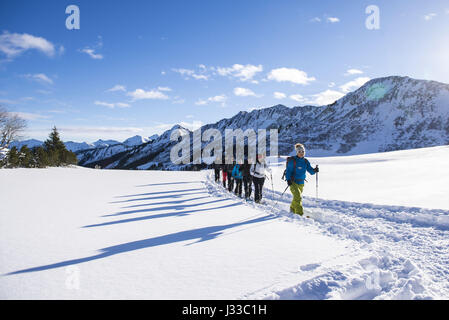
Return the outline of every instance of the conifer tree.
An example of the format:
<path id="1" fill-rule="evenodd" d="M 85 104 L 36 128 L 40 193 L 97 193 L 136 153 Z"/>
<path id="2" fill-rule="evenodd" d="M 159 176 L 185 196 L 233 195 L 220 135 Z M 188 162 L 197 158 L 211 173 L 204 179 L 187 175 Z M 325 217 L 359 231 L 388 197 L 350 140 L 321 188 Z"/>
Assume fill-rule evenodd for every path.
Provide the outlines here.
<path id="1" fill-rule="evenodd" d="M 12 168 L 18 167 L 20 163 L 19 154 L 17 149 L 14 145 L 9 151 L 7 157 L 8 164 L 7 167 Z"/>
<path id="2" fill-rule="evenodd" d="M 61 156 L 62 152 L 65 148 L 65 146 L 59 136 L 59 134 L 56 127 L 53 127 L 52 131 L 50 134 L 48 139 L 44 142 L 44 146 L 45 150 L 47 153 L 49 161 L 49 165 L 52 166 L 60 166 L 62 162 L 61 161 Z"/>
<path id="3" fill-rule="evenodd" d="M 33 155 L 35 166 L 35 167 L 42 168 L 49 166 L 49 162 L 48 155 L 44 148 L 42 146 L 38 146 L 33 149 Z"/>
<path id="4" fill-rule="evenodd" d="M 72 152 L 67 150 L 64 144 L 60 138 L 56 127 L 54 127 L 51 132 L 48 139 L 44 143 L 44 148 L 47 154 L 48 160 L 50 166 L 58 166 L 70 164 L 76 164 L 77 160 L 76 155 Z"/>
<path id="5" fill-rule="evenodd" d="M 21 147 L 19 154 L 19 166 L 21 167 L 28 168 L 32 167 L 33 163 L 33 155 L 31 151 L 27 146 L 28 145 L 25 145 Z"/>

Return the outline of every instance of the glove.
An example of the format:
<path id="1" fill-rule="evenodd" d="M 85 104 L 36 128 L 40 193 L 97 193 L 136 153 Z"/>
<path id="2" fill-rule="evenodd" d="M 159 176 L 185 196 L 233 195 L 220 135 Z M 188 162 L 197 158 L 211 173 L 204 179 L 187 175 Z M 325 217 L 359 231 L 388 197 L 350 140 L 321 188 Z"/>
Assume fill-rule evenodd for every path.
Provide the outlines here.
<path id="1" fill-rule="evenodd" d="M 291 186 L 292 185 L 292 181 L 290 180 L 287 181 L 288 186 Z"/>
<path id="2" fill-rule="evenodd" d="M 317 165 L 313 170 L 316 174 L 317 173 L 319 172 L 319 169 Z"/>

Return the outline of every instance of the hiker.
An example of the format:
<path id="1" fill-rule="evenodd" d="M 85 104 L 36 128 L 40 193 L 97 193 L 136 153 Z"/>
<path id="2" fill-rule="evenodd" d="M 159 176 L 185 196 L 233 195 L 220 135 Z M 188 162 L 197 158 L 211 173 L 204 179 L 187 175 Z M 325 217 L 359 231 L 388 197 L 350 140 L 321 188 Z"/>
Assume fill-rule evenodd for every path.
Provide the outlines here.
<path id="1" fill-rule="evenodd" d="M 222 175 L 223 187 L 226 188 L 227 177 L 226 164 L 224 163 L 222 164 L 221 165 Z"/>
<path id="2" fill-rule="evenodd" d="M 215 177 L 215 182 L 217 182 L 217 184 L 220 180 L 220 165 L 214 162 L 213 165 Z"/>
<path id="3" fill-rule="evenodd" d="M 242 183 L 243 177 L 242 170 L 241 165 L 242 167 L 242 161 L 238 161 L 234 167 L 232 172 L 232 176 L 235 180 L 235 191 L 234 189 L 235 194 L 239 196 L 240 198 L 242 195 Z"/>
<path id="4" fill-rule="evenodd" d="M 228 187 L 228 191 L 231 192 L 233 191 L 234 183 L 234 178 L 232 177 L 232 173 L 235 163 L 236 162 L 229 162 L 231 163 L 227 163 L 226 168 L 227 173 Z"/>
<path id="5" fill-rule="evenodd" d="M 303 144 L 297 143 L 295 146 L 296 156 L 287 158 L 286 179 L 291 192 L 293 196 L 292 202 L 290 206 L 290 212 L 301 215 L 302 216 L 304 212 L 302 204 L 302 194 L 304 186 L 304 182 L 306 177 L 306 170 L 309 174 L 313 175 L 318 172 L 319 172 L 318 167 L 312 168 L 309 161 L 305 157 L 305 148 Z"/>
<path id="6" fill-rule="evenodd" d="M 248 200 L 249 200 L 252 192 L 252 177 L 250 173 L 251 167 L 251 166 L 246 158 L 242 167 L 243 183 L 245 194 L 245 199 Z"/>
<path id="7" fill-rule="evenodd" d="M 256 203 L 260 203 L 262 199 L 262 192 L 263 186 L 265 179 L 265 172 L 268 171 L 271 173 L 271 170 L 266 163 L 264 159 L 264 155 L 262 154 L 258 154 L 256 159 L 256 163 L 252 164 L 250 172 L 254 185 L 255 191 L 254 200 Z"/>

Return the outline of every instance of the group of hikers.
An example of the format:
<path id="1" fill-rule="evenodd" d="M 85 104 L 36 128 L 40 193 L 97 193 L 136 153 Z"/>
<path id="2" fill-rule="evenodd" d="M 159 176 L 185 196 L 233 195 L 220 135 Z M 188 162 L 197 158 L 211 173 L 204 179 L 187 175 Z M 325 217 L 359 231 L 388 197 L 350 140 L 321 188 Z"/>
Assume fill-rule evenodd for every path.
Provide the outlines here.
<path id="1" fill-rule="evenodd" d="M 258 154 L 256 158 L 256 162 L 252 164 L 249 163 L 247 159 L 238 161 L 233 163 L 218 165 L 214 163 L 215 179 L 216 183 L 220 181 L 220 171 L 222 174 L 223 187 L 227 188 L 229 192 L 234 192 L 237 196 L 242 197 L 242 188 L 244 191 L 244 195 L 246 200 L 250 199 L 252 192 L 252 184 L 254 184 L 254 201 L 259 204 L 262 200 L 262 194 L 263 186 L 267 173 L 271 174 L 271 170 L 265 161 L 265 158 L 263 154 Z"/>
<path id="2" fill-rule="evenodd" d="M 240 160 L 231 164 L 214 164 L 215 180 L 218 184 L 220 180 L 220 171 L 222 174 L 222 179 L 223 187 L 227 188 L 229 192 L 234 192 L 237 196 L 242 197 L 242 184 L 243 186 L 245 199 L 249 201 L 252 191 L 252 185 L 254 182 L 254 201 L 261 204 L 263 186 L 268 172 L 272 180 L 272 171 L 265 161 L 264 154 L 258 154 L 255 163 L 249 163 L 248 160 Z M 306 172 L 313 175 L 319 172 L 318 165 L 314 169 L 305 157 L 305 148 L 303 144 L 297 143 L 295 146 L 296 155 L 287 159 L 285 174 L 285 179 L 292 194 L 293 198 L 290 207 L 290 212 L 303 216 L 304 212 L 302 204 L 302 195 L 306 178 Z"/>

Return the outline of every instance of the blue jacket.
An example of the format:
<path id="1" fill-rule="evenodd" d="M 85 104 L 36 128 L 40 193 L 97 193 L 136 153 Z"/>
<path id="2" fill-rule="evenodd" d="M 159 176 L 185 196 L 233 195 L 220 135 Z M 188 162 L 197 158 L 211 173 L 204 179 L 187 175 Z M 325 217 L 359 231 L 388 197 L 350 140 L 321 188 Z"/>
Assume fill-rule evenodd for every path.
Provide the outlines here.
<path id="1" fill-rule="evenodd" d="M 233 169 L 232 173 L 232 177 L 236 179 L 243 179 L 242 170 L 241 172 L 240 165 L 238 164 L 236 164 Z"/>
<path id="2" fill-rule="evenodd" d="M 314 176 L 315 172 L 307 159 L 303 158 L 299 158 L 298 156 L 294 156 L 287 163 L 286 178 L 287 181 L 291 179 L 297 184 L 304 184 L 304 181 L 306 177 L 306 170 L 310 174 Z M 294 170 L 294 162 L 296 162 L 296 170 Z M 292 160 L 294 159 L 295 161 Z"/>

